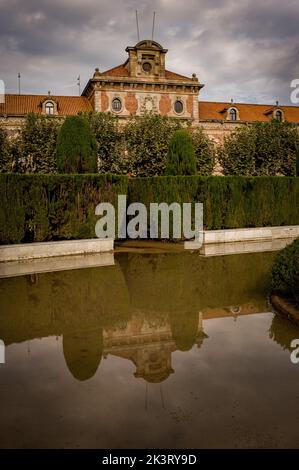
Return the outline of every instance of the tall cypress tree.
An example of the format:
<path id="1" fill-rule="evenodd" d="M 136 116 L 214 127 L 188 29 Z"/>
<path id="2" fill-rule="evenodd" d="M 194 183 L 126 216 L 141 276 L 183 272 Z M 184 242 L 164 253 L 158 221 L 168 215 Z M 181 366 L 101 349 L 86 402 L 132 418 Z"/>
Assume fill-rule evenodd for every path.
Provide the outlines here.
<path id="1" fill-rule="evenodd" d="M 196 174 L 196 162 L 195 153 L 191 138 L 188 132 L 184 129 L 175 131 L 171 138 L 169 145 L 168 150 L 166 165 L 166 175 L 174 176 L 177 175 L 192 175 Z"/>
<path id="2" fill-rule="evenodd" d="M 93 173 L 97 172 L 97 147 L 96 140 L 90 129 L 88 121 L 84 116 L 72 116 L 66 118 L 66 119 L 60 130 L 58 137 L 56 157 L 57 161 L 57 168 L 60 173 Z"/>

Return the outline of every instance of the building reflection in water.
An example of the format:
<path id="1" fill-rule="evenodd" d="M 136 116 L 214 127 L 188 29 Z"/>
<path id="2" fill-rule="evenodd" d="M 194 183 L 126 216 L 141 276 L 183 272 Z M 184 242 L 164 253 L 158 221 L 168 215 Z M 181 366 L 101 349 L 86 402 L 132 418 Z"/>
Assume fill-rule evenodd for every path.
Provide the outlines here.
<path id="1" fill-rule="evenodd" d="M 27 275 L 0 279 L 0 336 L 6 345 L 51 336 L 63 337 L 63 352 L 67 366 L 74 378 L 83 382 L 94 376 L 103 357 L 114 356 L 130 360 L 135 366 L 134 377 L 143 379 L 148 383 L 162 383 L 175 371 L 172 365 L 172 353 L 176 351 L 188 351 L 195 346 L 201 347 L 207 338 L 204 329 L 204 320 L 228 316 L 236 319 L 241 315 L 269 311 L 267 303 L 268 278 L 273 257 L 272 253 L 218 257 L 203 259 L 196 253 L 177 253 L 153 254 L 120 253 L 115 260 L 115 265 Z M 277 333 L 272 331 L 271 336 L 274 340 L 282 342 Z"/>
<path id="2" fill-rule="evenodd" d="M 148 382 L 153 383 L 160 383 L 167 379 L 174 371 L 172 367 L 171 354 L 175 351 L 179 349 L 181 344 L 188 344 L 189 348 L 183 350 L 189 349 L 195 344 L 201 345 L 206 336 L 203 330 L 201 311 L 199 314 L 187 316 L 187 321 L 185 316 L 181 316 L 181 324 L 184 328 L 181 329 L 181 336 L 173 327 L 173 322 L 168 320 L 163 324 L 159 325 L 137 316 L 133 316 L 124 329 L 112 330 L 106 330 L 103 335 L 104 339 L 104 352 L 105 356 L 112 355 L 127 359 L 132 361 L 136 367 L 134 375 L 137 378 L 142 378 Z"/>
<path id="3" fill-rule="evenodd" d="M 96 372 L 104 355 L 105 359 L 110 355 L 126 359 L 132 361 L 136 368 L 134 374 L 135 378 L 142 378 L 149 383 L 159 383 L 165 381 L 173 371 L 171 358 L 172 352 L 179 350 L 186 351 L 196 344 L 199 348 L 207 336 L 203 331 L 202 312 L 195 315 L 181 316 L 181 322 L 166 319 L 163 323 L 146 320 L 142 315 L 133 315 L 124 327 L 116 328 L 110 328 L 76 332 L 63 335 L 63 351 L 66 364 L 73 377 L 81 381 L 90 379 Z"/>
<path id="4" fill-rule="evenodd" d="M 231 317 L 236 321 L 239 316 L 248 315 L 258 313 L 255 304 L 248 303 L 243 305 L 211 309 L 207 308 L 200 312 L 181 315 L 167 315 L 155 320 L 149 319 L 144 315 L 138 314 L 132 315 L 131 319 L 120 327 L 112 327 L 63 335 L 63 352 L 67 366 L 74 378 L 83 381 L 92 378 L 100 364 L 102 357 L 114 356 L 132 361 L 136 368 L 134 374 L 135 378 L 141 378 L 150 383 L 160 383 L 166 380 L 174 371 L 172 364 L 172 353 L 176 351 L 189 351 L 195 344 L 199 349 L 208 337 L 204 331 L 203 320 L 209 320 L 218 318 Z M 282 321 L 274 316 L 270 337 L 277 341 L 274 336 L 278 334 L 275 327 L 276 323 Z M 281 327 L 277 330 L 281 333 Z"/>

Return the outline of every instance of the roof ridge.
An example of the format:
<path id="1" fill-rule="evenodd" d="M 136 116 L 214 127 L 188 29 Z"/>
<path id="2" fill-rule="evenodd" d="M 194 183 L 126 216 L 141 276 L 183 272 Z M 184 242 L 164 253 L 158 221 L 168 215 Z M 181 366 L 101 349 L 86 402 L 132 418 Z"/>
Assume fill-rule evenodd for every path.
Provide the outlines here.
<path id="1" fill-rule="evenodd" d="M 277 104 L 261 103 L 239 102 L 234 102 L 232 103 L 228 101 L 219 101 L 203 100 L 199 100 L 198 103 L 211 103 L 216 104 L 233 105 L 245 105 L 260 106 L 279 107 L 286 107 L 297 108 L 299 107 L 298 105 L 288 104 L 289 105 L 284 104 L 280 104 L 276 105 Z"/>
<path id="2" fill-rule="evenodd" d="M 187 76 L 186 76 L 168 69 L 165 69 L 165 72 L 169 72 L 179 76 L 183 78 L 185 78 L 189 80 L 192 78 Z"/>
<path id="3" fill-rule="evenodd" d="M 67 98 L 77 98 L 75 99 L 82 98 L 87 99 L 85 96 L 81 95 L 58 95 L 50 94 L 52 95 L 44 94 L 27 94 L 9 93 L 5 93 L 4 97 L 8 96 L 23 97 L 44 97 L 55 98 L 53 97 L 62 98 L 60 97 Z"/>

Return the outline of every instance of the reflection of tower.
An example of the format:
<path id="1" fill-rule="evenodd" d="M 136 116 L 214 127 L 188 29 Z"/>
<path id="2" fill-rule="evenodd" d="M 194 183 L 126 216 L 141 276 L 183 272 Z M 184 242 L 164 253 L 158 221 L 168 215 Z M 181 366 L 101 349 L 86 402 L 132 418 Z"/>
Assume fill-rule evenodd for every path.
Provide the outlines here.
<path id="1" fill-rule="evenodd" d="M 160 383 L 167 379 L 174 371 L 171 364 L 171 353 L 178 349 L 188 350 L 196 343 L 199 348 L 206 336 L 203 331 L 202 322 L 202 313 L 186 316 L 182 314 L 181 316 L 165 315 L 164 321 L 156 321 L 151 323 L 139 315 L 133 316 L 124 329 L 112 330 L 104 330 L 104 355 L 110 354 L 131 360 L 135 364 L 136 368 L 134 375 L 137 378 L 143 378 L 146 382 L 155 383 Z"/>
<path id="2" fill-rule="evenodd" d="M 70 334 L 63 335 L 63 349 L 65 360 L 69 370 L 75 378 L 81 381 L 89 379 L 96 373 L 102 357 L 103 343 L 103 338 L 102 329 L 95 329 L 97 330 L 86 331 Z"/>
<path id="3" fill-rule="evenodd" d="M 156 383 L 161 382 L 167 378 L 173 371 L 171 364 L 171 354 L 176 348 L 169 325 L 163 322 L 151 322 L 139 316 L 134 316 L 127 324 L 125 329 L 111 330 L 104 331 L 104 354 L 110 354 L 131 360 L 136 365 L 135 377 L 142 378 L 148 382 Z"/>
<path id="4" fill-rule="evenodd" d="M 172 342 L 165 344 L 150 344 L 145 346 L 145 348 L 137 350 L 134 360 L 136 367 L 135 378 L 144 378 L 147 382 L 156 383 L 164 381 L 174 371 L 171 366 L 171 352 L 174 350 Z"/>

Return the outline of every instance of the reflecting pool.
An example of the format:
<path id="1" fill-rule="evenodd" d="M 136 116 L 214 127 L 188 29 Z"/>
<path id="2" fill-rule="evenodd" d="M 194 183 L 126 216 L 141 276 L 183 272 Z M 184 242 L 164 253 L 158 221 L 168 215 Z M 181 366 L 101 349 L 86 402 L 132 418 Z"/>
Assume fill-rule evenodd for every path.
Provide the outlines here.
<path id="1" fill-rule="evenodd" d="M 209 257 L 200 257 L 197 252 L 171 251 L 158 253 L 134 250 L 124 250 L 112 256 L 112 262 L 105 262 L 103 266 L 38 273 L 0 279 L 0 338 L 5 342 L 5 364 L 0 364 L 0 447 L 41 448 L 142 448 L 299 447 L 299 366 L 290 362 L 291 340 L 299 337 L 299 329 L 290 322 L 273 312 L 268 302 L 269 274 L 275 253 L 270 252 Z"/>

